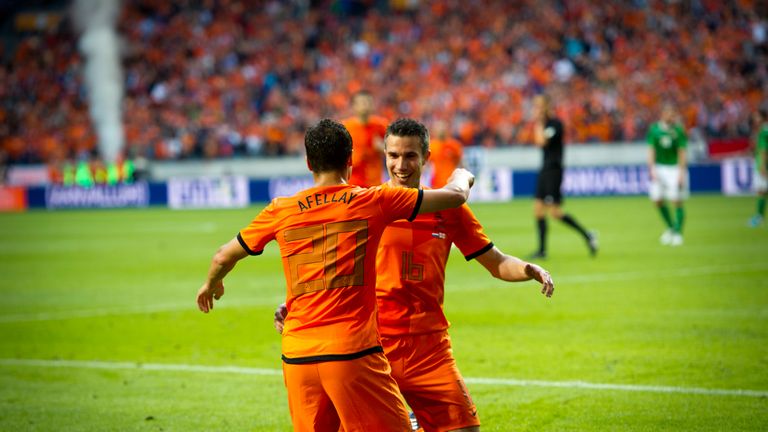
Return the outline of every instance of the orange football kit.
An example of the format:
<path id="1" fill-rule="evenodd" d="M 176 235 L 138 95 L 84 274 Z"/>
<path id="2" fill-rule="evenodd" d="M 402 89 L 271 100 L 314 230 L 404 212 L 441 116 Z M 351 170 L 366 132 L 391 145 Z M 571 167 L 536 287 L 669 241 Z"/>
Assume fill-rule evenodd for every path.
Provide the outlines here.
<path id="1" fill-rule="evenodd" d="M 430 150 L 431 154 L 429 159 L 432 164 L 433 173 L 431 184 L 431 188 L 440 188 L 444 186 L 452 173 L 461 163 L 463 155 L 463 148 L 460 142 L 452 138 L 434 139 L 430 141 Z"/>
<path id="2" fill-rule="evenodd" d="M 370 116 L 367 123 L 362 123 L 356 116 L 343 121 L 344 126 L 348 129 L 353 141 L 352 164 L 352 172 L 348 184 L 365 187 L 379 186 L 383 180 L 383 153 L 377 148 L 376 140 L 383 140 L 387 127 L 387 122 L 384 118 L 377 116 Z"/>
<path id="3" fill-rule="evenodd" d="M 291 197 L 274 199 L 237 237 L 248 254 L 259 255 L 267 243 L 275 239 L 279 246 L 287 285 L 286 314 L 282 340 L 283 369 L 295 431 L 315 430 L 375 431 L 409 431 L 408 414 L 383 352 L 376 322 L 376 253 L 384 228 L 394 220 L 416 218 L 424 192 L 414 189 L 376 187 L 369 189 L 348 185 L 312 187 Z"/>
<path id="4" fill-rule="evenodd" d="M 494 245 L 483 232 L 482 227 L 466 204 L 458 208 L 417 216 L 413 222 L 399 220 L 389 225 L 384 232 L 377 254 L 377 277 L 376 290 L 379 317 L 378 323 L 386 356 L 392 368 L 392 375 L 425 431 L 457 429 L 481 424 L 476 409 L 454 360 L 447 330 L 450 325 L 443 311 L 445 268 L 453 242 L 469 261 L 492 249 Z"/>

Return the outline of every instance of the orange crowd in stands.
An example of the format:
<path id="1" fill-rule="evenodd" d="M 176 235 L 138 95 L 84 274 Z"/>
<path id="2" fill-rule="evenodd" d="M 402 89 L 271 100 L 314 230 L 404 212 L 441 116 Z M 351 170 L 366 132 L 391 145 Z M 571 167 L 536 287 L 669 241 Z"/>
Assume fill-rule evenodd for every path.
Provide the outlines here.
<path id="1" fill-rule="evenodd" d="M 665 100 L 675 103 L 687 128 L 699 130 L 704 137 L 747 136 L 750 114 L 768 99 L 768 21 L 764 3 L 747 0 L 730 1 L 696 0 L 681 2 L 646 0 L 611 2 L 592 0 L 544 1 L 274 1 L 219 0 L 203 1 L 125 0 L 118 24 L 123 43 L 125 94 L 123 109 L 127 156 L 154 159 L 214 158 L 253 155 L 272 156 L 301 153 L 305 127 L 322 117 L 343 118 L 350 116 L 350 95 L 363 88 L 373 93 L 379 114 L 390 120 L 403 116 L 416 118 L 430 125 L 444 121 L 462 145 L 503 146 L 530 142 L 530 104 L 534 94 L 549 92 L 566 127 L 568 143 L 641 141 Z M 27 34 L 3 56 L 8 59 L 0 70 L 0 147 L 10 162 L 35 162 L 82 158 L 95 151 L 97 139 L 89 117 L 82 75 L 84 59 L 77 49 L 77 36 L 67 20 L 55 30 Z"/>

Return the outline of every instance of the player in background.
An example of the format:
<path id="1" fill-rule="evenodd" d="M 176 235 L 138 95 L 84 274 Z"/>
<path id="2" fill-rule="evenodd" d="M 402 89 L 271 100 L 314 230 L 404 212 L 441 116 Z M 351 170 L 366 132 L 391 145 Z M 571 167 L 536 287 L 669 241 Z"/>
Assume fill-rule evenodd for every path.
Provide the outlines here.
<path id="1" fill-rule="evenodd" d="M 755 125 L 757 129 L 755 136 L 755 161 L 753 181 L 753 188 L 757 195 L 757 203 L 755 215 L 750 219 L 749 224 L 752 227 L 758 227 L 764 223 L 766 203 L 766 198 L 768 198 L 768 111 L 759 111 L 754 114 Z"/>
<path id="2" fill-rule="evenodd" d="M 505 281 L 525 281 L 534 279 L 542 283 L 541 292 L 548 297 L 553 294 L 554 284 L 548 272 L 537 266 L 501 252 L 488 238 L 467 204 L 458 208 L 418 215 L 414 221 L 399 220 L 390 224 L 385 230 L 378 250 L 376 292 L 378 307 L 378 326 L 386 356 L 392 367 L 392 374 L 424 431 L 478 431 L 480 422 L 477 412 L 454 359 L 448 332 L 449 323 L 443 311 L 445 268 L 452 244 L 456 245 L 468 261 L 475 259 L 495 277 Z M 410 119 L 399 119 L 388 127 L 386 138 L 386 164 L 390 179 L 382 188 L 389 189 L 423 190 L 420 184 L 422 170 L 430 155 L 429 131 L 420 123 Z M 280 305 L 275 314 L 275 328 L 281 333 L 285 305 Z"/>
<path id="3" fill-rule="evenodd" d="M 373 114 L 374 102 L 372 94 L 364 89 L 354 94 L 352 98 L 352 107 L 355 115 L 342 122 L 351 134 L 353 142 L 352 173 L 349 179 L 349 184 L 365 187 L 371 187 L 380 185 L 383 178 L 383 140 L 387 125 L 387 121 L 382 117 Z"/>
<path id="4" fill-rule="evenodd" d="M 649 145 L 648 166 L 650 181 L 649 195 L 651 200 L 655 203 L 667 228 L 661 236 L 660 241 L 663 245 L 679 246 L 683 244 L 682 234 L 684 219 L 683 201 L 687 194 L 687 162 L 686 158 L 687 136 L 683 126 L 675 121 L 676 113 L 674 107 L 667 102 L 662 108 L 660 119 L 650 126 L 647 136 L 647 141 Z M 675 214 L 674 219 L 667 204 L 669 200 L 675 207 Z"/>
<path id="5" fill-rule="evenodd" d="M 543 163 L 538 175 L 534 204 L 534 216 L 536 220 L 539 244 L 538 250 L 531 255 L 531 259 L 543 259 L 547 257 L 547 237 L 548 231 L 547 214 L 559 220 L 575 230 L 583 237 L 592 256 L 597 255 L 598 245 L 595 233 L 589 232 L 571 215 L 563 211 L 561 206 L 563 200 L 561 189 L 564 167 L 563 163 L 564 143 L 564 127 L 561 121 L 555 116 L 550 99 L 545 95 L 538 95 L 533 98 L 533 115 L 534 119 L 533 136 L 534 145 L 542 149 L 543 153 Z"/>
<path id="6" fill-rule="evenodd" d="M 290 197 L 275 199 L 245 228 L 214 254 L 207 279 L 196 295 L 199 310 L 208 313 L 224 293 L 223 279 L 245 256 L 261 254 L 266 244 L 274 240 L 278 243 L 285 273 L 287 314 L 282 339 L 283 372 L 295 431 L 323 430 L 374 431 L 405 431 L 410 429 L 408 414 L 383 352 L 376 322 L 376 253 L 381 236 L 387 224 L 400 219 L 413 219 L 421 212 L 433 212 L 459 206 L 466 201 L 474 177 L 467 170 L 457 170 L 446 188 L 429 191 L 398 188 L 363 188 L 347 184 L 351 164 L 352 140 L 347 130 L 339 123 L 326 119 L 308 129 L 305 140 L 308 167 L 313 173 L 315 186 Z"/>
<path id="7" fill-rule="evenodd" d="M 432 174 L 431 187 L 436 188 L 444 186 L 453 170 L 461 166 L 463 155 L 463 147 L 461 143 L 450 135 L 447 123 L 442 120 L 436 121 L 433 128 L 434 134 L 429 144 L 431 155 L 429 158 L 432 170 Z"/>

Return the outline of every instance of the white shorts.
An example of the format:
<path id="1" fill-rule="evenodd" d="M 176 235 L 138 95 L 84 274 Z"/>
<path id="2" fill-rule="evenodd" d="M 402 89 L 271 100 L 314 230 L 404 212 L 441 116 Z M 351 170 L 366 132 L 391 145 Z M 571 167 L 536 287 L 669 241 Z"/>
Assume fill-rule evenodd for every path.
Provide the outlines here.
<path id="1" fill-rule="evenodd" d="M 686 199 L 689 194 L 687 172 L 685 173 L 684 186 L 681 188 L 679 184 L 680 168 L 676 165 L 655 165 L 656 178 L 650 182 L 649 193 L 650 199 L 654 201 L 666 200 L 671 201 L 681 201 Z"/>
<path id="2" fill-rule="evenodd" d="M 760 170 L 755 167 L 754 170 L 753 182 L 752 186 L 754 191 L 758 193 L 763 193 L 768 191 L 768 179 L 761 174 Z"/>

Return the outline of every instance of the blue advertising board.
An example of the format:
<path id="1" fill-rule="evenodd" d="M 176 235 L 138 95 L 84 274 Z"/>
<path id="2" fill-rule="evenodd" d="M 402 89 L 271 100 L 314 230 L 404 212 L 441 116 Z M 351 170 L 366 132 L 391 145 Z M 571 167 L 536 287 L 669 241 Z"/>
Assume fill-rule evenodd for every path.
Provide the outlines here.
<path id="1" fill-rule="evenodd" d="M 141 183 L 87 188 L 58 186 L 32 187 L 26 189 L 28 208 L 66 209 L 71 208 L 111 208 L 144 207 L 152 205 L 170 206 L 174 208 L 201 207 L 239 207 L 253 203 L 268 202 L 278 196 L 288 196 L 312 186 L 312 176 L 286 176 L 269 179 L 246 179 L 242 177 L 206 178 L 172 180 L 168 183 Z M 647 193 L 648 169 L 642 165 L 628 166 L 576 167 L 567 169 L 564 177 L 563 192 L 567 196 L 643 195 Z M 514 198 L 534 196 L 537 172 L 529 170 L 514 171 L 508 168 L 494 168 L 482 171 L 478 176 L 473 195 L 473 201 L 506 201 Z M 740 167 L 747 166 L 746 162 L 723 163 L 689 166 L 690 189 L 693 193 L 726 191 L 727 188 L 738 189 L 737 193 L 742 193 L 746 188 L 747 181 L 740 181 Z"/>
<path id="2" fill-rule="evenodd" d="M 563 194 L 567 196 L 605 196 L 628 195 L 644 195 L 648 193 L 648 171 L 646 165 L 632 165 L 628 166 L 578 167 L 565 169 L 563 184 Z M 689 167 L 689 186 L 691 192 L 717 192 L 721 191 L 720 170 L 720 164 L 694 165 Z M 513 193 L 515 197 L 532 197 L 535 191 L 537 175 L 537 171 L 514 171 L 513 176 Z"/>
<path id="3" fill-rule="evenodd" d="M 103 185 L 91 187 L 52 185 L 45 187 L 45 207 L 49 209 L 84 208 L 108 208 L 147 207 L 150 202 L 150 195 L 147 183 L 141 182 L 133 184 Z"/>

